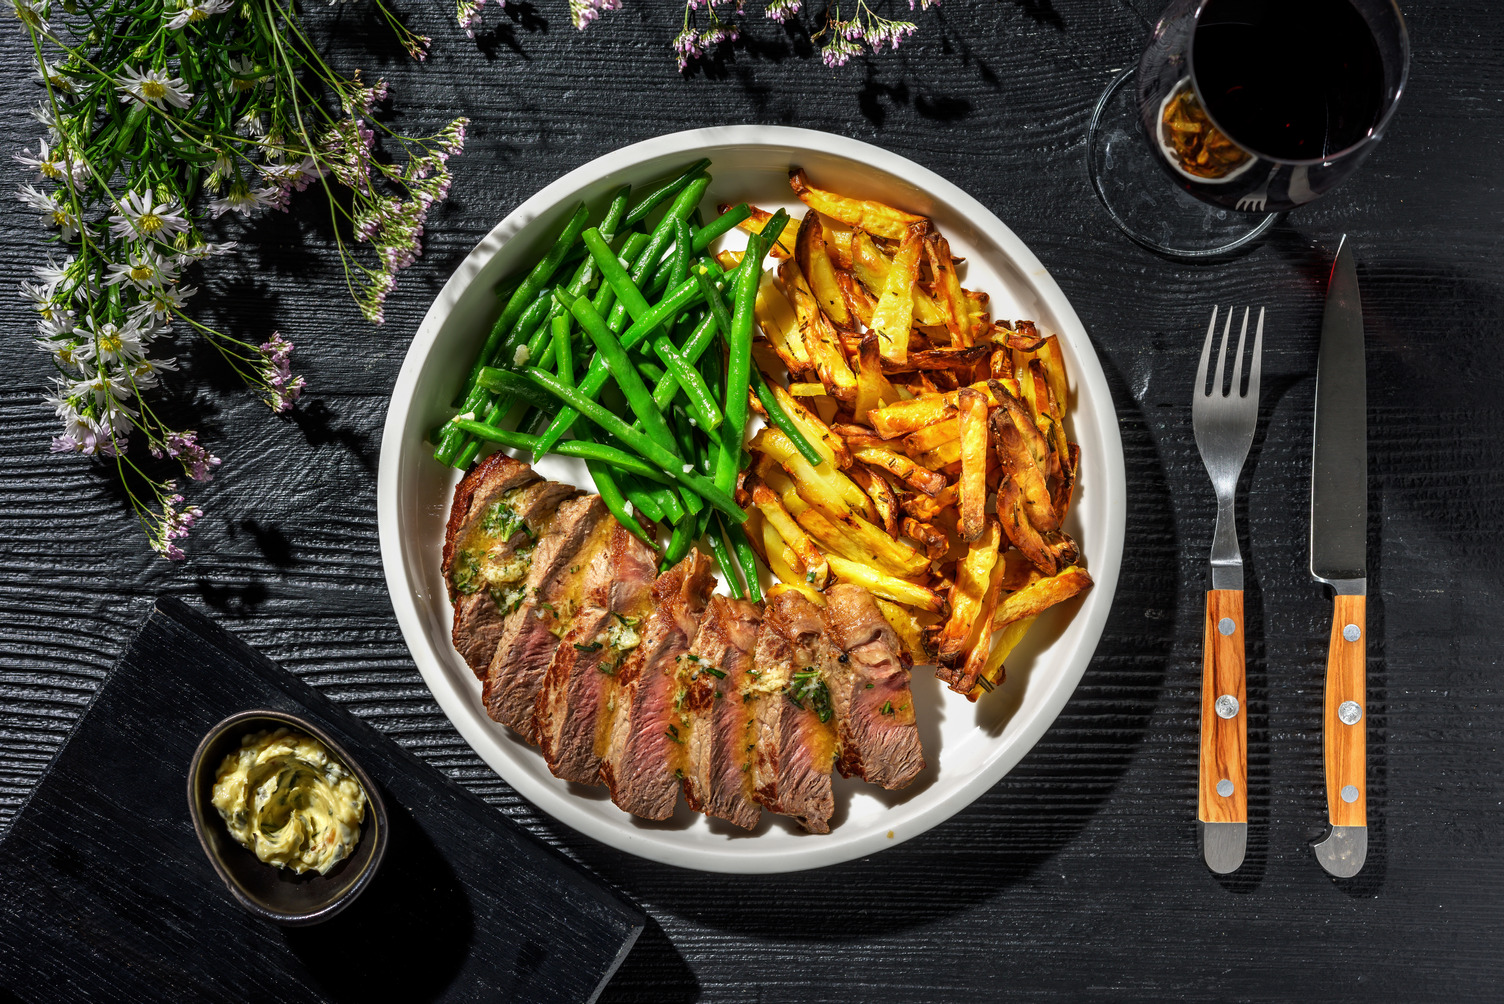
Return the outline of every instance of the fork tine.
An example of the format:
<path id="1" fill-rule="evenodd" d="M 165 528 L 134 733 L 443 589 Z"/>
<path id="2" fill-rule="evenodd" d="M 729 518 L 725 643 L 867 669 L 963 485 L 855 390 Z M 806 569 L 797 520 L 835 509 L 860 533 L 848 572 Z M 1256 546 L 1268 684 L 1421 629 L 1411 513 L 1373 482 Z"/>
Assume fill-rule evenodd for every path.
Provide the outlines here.
<path id="1" fill-rule="evenodd" d="M 1227 356 L 1227 351 L 1233 312 L 1231 307 L 1226 316 L 1226 321 L 1221 339 L 1212 392 L 1213 396 L 1225 397 L 1224 386 L 1225 367 Z"/>
<path id="2" fill-rule="evenodd" d="M 1239 337 L 1236 350 L 1235 360 L 1229 394 L 1235 397 L 1242 396 L 1242 378 L 1244 362 L 1244 352 L 1249 318 L 1251 308 L 1245 308 Z"/>
<path id="3" fill-rule="evenodd" d="M 1209 358 L 1218 312 L 1218 307 L 1214 305 L 1198 368 L 1193 399 L 1199 399 L 1207 394 L 1206 382 L 1209 363 Z"/>
<path id="4" fill-rule="evenodd" d="M 1247 395 L 1256 401 L 1259 396 L 1259 390 L 1261 366 L 1262 335 L 1264 323 L 1265 310 L 1261 307 L 1257 323 L 1255 340 L 1253 346 L 1250 364 L 1250 375 Z"/>

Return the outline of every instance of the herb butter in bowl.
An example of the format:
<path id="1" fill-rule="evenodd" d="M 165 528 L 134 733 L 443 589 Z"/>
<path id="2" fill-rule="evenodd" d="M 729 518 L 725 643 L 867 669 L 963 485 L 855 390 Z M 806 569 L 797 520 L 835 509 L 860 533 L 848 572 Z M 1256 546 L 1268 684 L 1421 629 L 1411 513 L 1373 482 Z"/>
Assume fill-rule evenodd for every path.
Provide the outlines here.
<path id="1" fill-rule="evenodd" d="M 235 898 L 251 912 L 283 925 L 314 924 L 337 914 L 368 885 L 384 854 L 389 826 L 379 792 L 358 764 L 330 737 L 307 720 L 282 712 L 256 709 L 231 716 L 212 728 L 198 747 L 189 770 L 189 801 L 195 829 L 207 856 Z"/>

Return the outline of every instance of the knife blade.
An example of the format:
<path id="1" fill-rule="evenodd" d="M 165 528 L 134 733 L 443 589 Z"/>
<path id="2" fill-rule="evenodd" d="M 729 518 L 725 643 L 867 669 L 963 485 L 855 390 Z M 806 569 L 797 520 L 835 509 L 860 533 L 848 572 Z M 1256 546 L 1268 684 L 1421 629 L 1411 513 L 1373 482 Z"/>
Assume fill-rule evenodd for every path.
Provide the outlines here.
<path id="1" fill-rule="evenodd" d="M 1314 846 L 1317 859 L 1332 876 L 1351 877 L 1360 871 L 1366 858 L 1366 703 L 1365 699 L 1367 500 L 1366 377 L 1362 311 L 1354 257 L 1349 241 L 1344 235 L 1333 264 L 1324 311 L 1317 373 L 1311 485 L 1310 568 L 1313 578 L 1333 588 L 1333 614 L 1326 673 L 1323 721 L 1323 746 L 1329 833 Z"/>

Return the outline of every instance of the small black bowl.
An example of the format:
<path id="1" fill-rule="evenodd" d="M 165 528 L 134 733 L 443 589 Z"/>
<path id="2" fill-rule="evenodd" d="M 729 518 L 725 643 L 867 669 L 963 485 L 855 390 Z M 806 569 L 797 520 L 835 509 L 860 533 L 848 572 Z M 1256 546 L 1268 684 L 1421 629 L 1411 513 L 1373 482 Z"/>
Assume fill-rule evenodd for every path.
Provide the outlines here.
<path id="1" fill-rule="evenodd" d="M 367 887 L 384 859 L 390 828 L 386 807 L 373 781 L 342 745 L 309 721 L 293 714 L 267 709 L 256 709 L 234 714 L 215 725 L 199 743 L 188 770 L 188 801 L 193 824 L 201 846 L 230 892 L 250 913 L 285 926 L 306 926 L 326 921 L 344 909 Z M 367 797 L 367 810 L 356 850 L 324 875 L 309 871 L 300 875 L 284 868 L 264 863 L 232 837 L 211 800 L 216 773 L 225 756 L 238 749 L 247 734 L 285 726 L 317 738 L 358 780 Z"/>

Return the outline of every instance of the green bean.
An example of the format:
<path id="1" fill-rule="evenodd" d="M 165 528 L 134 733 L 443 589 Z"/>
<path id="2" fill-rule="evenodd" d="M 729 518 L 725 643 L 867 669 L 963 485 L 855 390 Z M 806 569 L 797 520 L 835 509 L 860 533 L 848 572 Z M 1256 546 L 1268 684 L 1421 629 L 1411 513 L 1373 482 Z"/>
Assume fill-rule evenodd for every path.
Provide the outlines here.
<path id="1" fill-rule="evenodd" d="M 590 472 L 598 493 L 610 512 L 621 525 L 656 552 L 657 548 L 656 541 L 649 536 L 639 522 L 626 508 L 626 501 L 609 467 L 603 463 L 596 461 L 587 461 L 587 468 Z"/>
<path id="2" fill-rule="evenodd" d="M 649 360 L 638 358 L 635 362 L 640 372 L 649 380 L 653 381 L 656 386 L 661 385 L 668 375 L 665 370 Z"/>
<path id="3" fill-rule="evenodd" d="M 731 495 L 702 476 L 695 474 L 673 451 L 667 450 L 587 395 L 583 386 L 577 389 L 561 384 L 554 375 L 531 366 L 525 373 L 540 386 L 613 435 L 629 448 L 658 467 L 681 485 L 692 491 L 739 523 L 746 521 L 747 517 Z"/>
<path id="4" fill-rule="evenodd" d="M 627 483 L 621 483 L 621 489 L 626 499 L 632 503 L 634 511 L 640 512 L 656 523 L 664 522 L 666 516 L 665 511 L 655 499 L 654 493 L 646 489 Z M 673 493 L 667 493 L 671 498 Z"/>
<path id="5" fill-rule="evenodd" d="M 519 287 L 514 291 L 470 371 L 466 385 L 473 385 L 481 367 L 488 364 L 504 338 L 526 308 L 547 285 L 568 251 L 576 243 L 588 217 L 586 208 L 582 202 L 575 209 L 551 248 L 527 275 Z"/>
<path id="6" fill-rule="evenodd" d="M 584 297 L 564 301 L 596 347 L 597 357 L 603 360 L 626 398 L 628 405 L 641 424 L 644 432 L 666 450 L 676 450 L 672 434 L 662 414 L 653 403 L 640 374 L 632 363 L 622 345 L 607 329 L 604 322 Z"/>
<path id="7" fill-rule="evenodd" d="M 676 523 L 685 517 L 688 511 L 675 493 L 668 489 L 657 489 L 652 492 L 652 497 L 669 523 Z"/>
<path id="8" fill-rule="evenodd" d="M 674 408 L 671 417 L 680 455 L 692 459 L 696 454 L 696 445 L 684 408 Z M 691 493 L 687 493 L 684 497 L 686 509 L 691 515 L 698 515 L 706 505 L 701 499 Z"/>
<path id="9" fill-rule="evenodd" d="M 477 385 L 493 393 L 509 395 L 529 395 L 534 391 L 533 384 L 514 370 L 491 367 L 483 367 L 479 374 Z"/>
<path id="10" fill-rule="evenodd" d="M 620 336 L 619 340 L 624 349 L 630 350 L 645 339 L 649 333 L 657 329 L 665 317 L 682 309 L 701 296 L 697 284 L 688 281 L 668 295 Z M 573 408 L 564 407 L 540 442 L 540 451 L 547 452 L 570 429 L 579 415 Z M 599 393 L 609 376 L 605 363 L 597 356 L 591 363 L 585 375 L 579 382 L 579 390 L 583 395 L 592 398 Z"/>
<path id="11" fill-rule="evenodd" d="M 698 362 L 699 358 L 714 338 L 717 328 L 714 317 L 707 316 L 696 325 L 689 337 L 685 339 L 680 354 L 691 365 Z M 679 383 L 672 373 L 666 373 L 663 379 L 658 380 L 653 392 L 654 402 L 661 411 L 667 411 L 676 398 L 681 388 Z"/>
<path id="12" fill-rule="evenodd" d="M 629 263 L 634 262 L 648 241 L 648 235 L 636 232 L 627 235 L 620 247 L 618 253 L 619 260 Z M 592 301 L 598 313 L 606 317 L 616 303 L 616 289 L 608 282 L 603 282 L 596 291 Z"/>
<path id="13" fill-rule="evenodd" d="M 762 373 L 754 366 L 752 372 L 752 386 L 770 422 L 791 439 L 800 454 L 813 466 L 819 466 L 825 459 L 809 442 L 768 387 Z"/>
<path id="14" fill-rule="evenodd" d="M 728 358 L 725 391 L 725 427 L 715 469 L 715 483 L 728 492 L 734 484 L 742 461 L 742 444 L 746 427 L 751 378 L 751 344 L 755 300 L 762 273 L 762 260 L 768 248 L 776 242 L 788 219 L 787 214 L 780 209 L 761 232 L 750 238 L 734 285 L 735 295 L 731 326 L 726 338 Z"/>
<path id="15" fill-rule="evenodd" d="M 628 213 L 624 222 L 626 226 L 632 226 L 644 219 L 660 204 L 666 199 L 678 193 L 711 164 L 709 159 L 703 159 L 689 166 L 671 181 L 662 185 L 641 198 Z"/>
<path id="16" fill-rule="evenodd" d="M 722 424 L 722 414 L 699 372 L 680 354 L 666 337 L 660 335 L 653 343 L 653 349 L 665 366 L 668 373 L 672 373 L 679 387 L 684 389 L 689 406 L 693 412 L 699 427 L 709 434 Z M 660 381 L 659 386 L 666 382 Z"/>
<path id="17" fill-rule="evenodd" d="M 484 440 L 514 449 L 531 450 L 536 446 L 537 437 L 525 433 L 502 429 L 476 421 L 467 419 L 455 419 L 455 426 Z"/>
<path id="18" fill-rule="evenodd" d="M 675 221 L 687 215 L 702 197 L 711 179 L 702 174 L 693 179 L 675 198 L 669 209 L 650 234 L 648 242 L 633 264 L 630 273 L 634 283 L 641 289 L 647 279 L 651 278 L 672 235 Z M 619 302 L 613 309 L 608 320 L 608 326 L 613 332 L 622 330 L 626 322 L 626 307 Z"/>
<path id="19" fill-rule="evenodd" d="M 570 333 L 570 314 L 564 313 L 555 318 L 552 323 L 552 341 L 554 352 L 555 369 L 561 381 L 570 385 L 574 385 L 573 362 L 573 351 Z"/>
<path id="20" fill-rule="evenodd" d="M 722 292 L 711 279 L 709 268 L 702 264 L 694 268 L 694 276 L 705 298 L 711 314 L 723 336 L 729 338 L 732 325 L 732 315 Z"/>
<path id="21" fill-rule="evenodd" d="M 760 576 L 755 552 L 751 546 L 745 531 L 742 526 L 719 521 L 722 529 L 729 541 L 745 579 L 749 598 L 754 603 L 762 603 L 763 595 L 760 586 Z"/>
<path id="22" fill-rule="evenodd" d="M 669 542 L 663 553 L 663 557 L 660 563 L 660 570 L 665 571 L 670 568 L 684 558 L 693 542 L 694 527 L 697 521 L 695 517 L 688 517 L 674 525 Z"/>
<path id="23" fill-rule="evenodd" d="M 582 240 L 601 273 L 603 280 L 612 286 L 618 299 L 634 319 L 646 313 L 650 305 L 632 280 L 630 275 L 598 231 L 590 228 L 582 233 Z"/>
<path id="24" fill-rule="evenodd" d="M 557 444 L 551 453 L 607 464 L 623 471 L 667 485 L 676 484 L 671 476 L 635 455 L 607 445 L 581 440 L 567 440 Z M 535 450 L 539 437 L 504 429 L 482 422 L 458 418 L 454 423 L 466 432 L 484 440 L 519 449 Z"/>
<path id="25" fill-rule="evenodd" d="M 706 539 L 724 581 L 733 597 L 740 599 L 745 598 L 746 592 L 739 577 L 737 568 L 726 540 L 722 528 L 720 533 L 708 533 Z M 718 529 L 722 526 L 719 520 L 714 520 Z"/>

